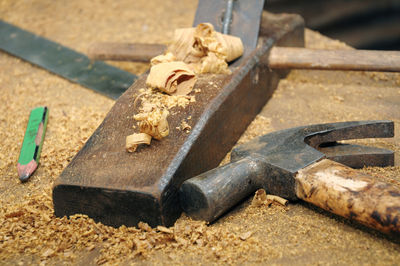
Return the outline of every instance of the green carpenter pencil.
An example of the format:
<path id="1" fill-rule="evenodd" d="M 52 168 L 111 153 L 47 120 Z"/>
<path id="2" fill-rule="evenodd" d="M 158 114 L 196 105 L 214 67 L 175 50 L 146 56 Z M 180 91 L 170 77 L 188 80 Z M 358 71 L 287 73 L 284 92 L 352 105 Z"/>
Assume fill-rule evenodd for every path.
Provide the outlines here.
<path id="1" fill-rule="evenodd" d="M 17 168 L 19 176 L 19 179 L 23 182 L 27 181 L 29 178 L 38 167 L 40 155 L 45 135 L 49 112 L 47 107 L 39 107 L 32 109 L 29 119 L 24 138 L 20 154 L 18 161 Z"/>

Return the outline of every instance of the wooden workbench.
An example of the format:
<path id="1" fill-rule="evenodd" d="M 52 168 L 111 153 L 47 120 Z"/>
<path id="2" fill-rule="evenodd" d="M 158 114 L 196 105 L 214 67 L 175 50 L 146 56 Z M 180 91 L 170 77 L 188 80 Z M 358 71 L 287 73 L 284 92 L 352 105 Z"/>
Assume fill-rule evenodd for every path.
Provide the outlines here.
<path id="1" fill-rule="evenodd" d="M 400 261 L 400 244 L 394 240 L 302 203 L 293 203 L 286 207 L 273 204 L 270 208 L 253 206 L 250 198 L 214 224 L 208 226 L 182 216 L 173 228 L 152 229 L 142 225 L 140 229 L 122 227 L 117 229 L 98 224 L 83 216 L 59 219 L 53 216 L 51 197 L 52 183 L 100 123 L 115 101 L 102 96 L 4 53 L 0 53 L 0 136 L 2 141 L 0 155 L 0 264 L 35 263 L 95 264 L 125 262 L 143 264 L 243 263 L 260 264 L 365 264 L 394 265 Z M 395 139 L 364 140 L 358 142 L 395 150 L 396 166 L 385 168 L 368 168 L 362 170 L 400 187 L 400 74 L 351 72 L 292 71 L 286 79 L 281 81 L 277 91 L 243 136 L 241 142 L 272 131 L 305 124 L 368 119 L 390 119 L 395 121 Z M 0 18 L 82 52 L 93 42 L 104 41 L 167 43 L 174 29 L 191 26 L 197 3 L 189 0 L 175 1 L 112 0 L 96 1 L 49 1 L 45 0 L 25 1 L 2 0 L 0 4 Z M 40 105 L 47 105 L 50 110 L 49 122 L 39 168 L 28 183 L 21 184 L 17 176 L 16 165 L 30 109 Z M 306 47 L 350 49 L 345 44 L 325 38 L 317 33 L 306 30 Z M 111 63 L 139 75 L 147 69 L 147 64 Z"/>

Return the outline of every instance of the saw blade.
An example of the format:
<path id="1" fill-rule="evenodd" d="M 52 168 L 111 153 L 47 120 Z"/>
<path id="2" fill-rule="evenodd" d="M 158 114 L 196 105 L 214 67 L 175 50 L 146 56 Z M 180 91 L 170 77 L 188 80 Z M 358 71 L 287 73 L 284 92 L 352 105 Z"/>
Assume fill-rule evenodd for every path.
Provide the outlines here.
<path id="1" fill-rule="evenodd" d="M 116 99 L 138 78 L 134 74 L 127 72 L 103 62 L 98 61 L 92 62 L 87 56 L 62 45 L 19 28 L 13 25 L 0 20 L 0 48 L 6 52 L 47 70 L 74 82 L 112 98 Z"/>

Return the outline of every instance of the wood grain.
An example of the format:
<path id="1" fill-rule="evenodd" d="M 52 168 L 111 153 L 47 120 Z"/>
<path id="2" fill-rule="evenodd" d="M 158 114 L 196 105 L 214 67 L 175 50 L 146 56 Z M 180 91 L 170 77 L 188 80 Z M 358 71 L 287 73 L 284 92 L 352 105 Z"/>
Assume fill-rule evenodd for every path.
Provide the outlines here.
<path id="1" fill-rule="evenodd" d="M 367 175 L 338 163 L 327 159 L 324 159 L 299 171 L 296 177 L 296 193 L 299 198 L 335 214 L 354 220 L 369 227 L 373 228 L 385 233 L 396 236 L 400 236 L 400 190 L 394 186 L 377 180 Z"/>
<path id="2" fill-rule="evenodd" d="M 274 47 L 271 51 L 269 59 L 269 67 L 275 69 L 308 69 L 331 70 L 343 70 L 366 71 L 373 71 L 396 72 L 400 72 L 400 52 L 394 51 L 381 51 L 359 50 L 322 50 L 301 48 L 285 47 Z"/>
<path id="3" fill-rule="evenodd" d="M 166 46 L 162 44 L 126 43 L 106 43 L 95 43 L 90 46 L 88 50 L 88 57 L 94 60 L 115 60 L 128 61 L 145 62 L 149 62 L 151 58 L 161 54 L 166 50 Z"/>

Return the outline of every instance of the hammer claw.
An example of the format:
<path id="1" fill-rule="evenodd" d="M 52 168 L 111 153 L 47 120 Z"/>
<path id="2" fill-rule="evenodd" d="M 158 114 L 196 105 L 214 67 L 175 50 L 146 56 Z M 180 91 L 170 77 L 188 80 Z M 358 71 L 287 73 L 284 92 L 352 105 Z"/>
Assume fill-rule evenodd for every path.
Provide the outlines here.
<path id="1" fill-rule="evenodd" d="M 393 121 L 382 120 L 370 121 L 358 121 L 335 123 L 323 124 L 305 127 L 305 133 L 309 132 L 309 134 L 305 136 L 304 141 L 309 145 L 315 148 L 319 146 L 324 143 L 335 142 L 341 140 L 359 139 L 368 138 L 388 138 L 394 136 L 394 125 Z"/>
<path id="2" fill-rule="evenodd" d="M 394 152 L 390 150 L 374 147 L 351 144 L 347 144 L 339 143 L 335 142 L 328 146 L 321 146 L 316 149 L 325 154 L 328 159 L 335 161 L 348 166 L 352 168 L 362 168 L 365 166 L 376 166 L 380 167 L 393 166 L 394 164 Z"/>

